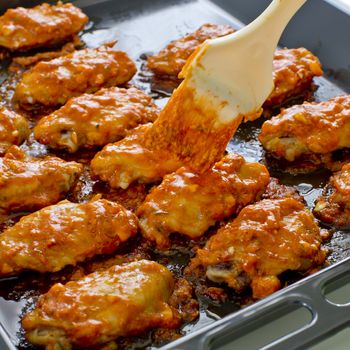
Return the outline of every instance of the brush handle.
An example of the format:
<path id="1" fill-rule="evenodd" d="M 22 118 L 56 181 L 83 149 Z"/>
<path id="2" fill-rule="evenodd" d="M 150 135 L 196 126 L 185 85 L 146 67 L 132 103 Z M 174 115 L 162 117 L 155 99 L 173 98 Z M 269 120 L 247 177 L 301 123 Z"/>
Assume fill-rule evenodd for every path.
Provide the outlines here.
<path id="1" fill-rule="evenodd" d="M 247 26 L 240 31 L 240 35 L 245 36 L 253 34 L 252 38 L 257 42 L 264 42 L 270 45 L 270 49 L 274 51 L 285 28 L 291 19 L 300 8 L 304 5 L 307 0 L 273 0 L 271 4 L 266 9 L 262 14 Z M 229 35 L 226 40 L 230 40 Z"/>

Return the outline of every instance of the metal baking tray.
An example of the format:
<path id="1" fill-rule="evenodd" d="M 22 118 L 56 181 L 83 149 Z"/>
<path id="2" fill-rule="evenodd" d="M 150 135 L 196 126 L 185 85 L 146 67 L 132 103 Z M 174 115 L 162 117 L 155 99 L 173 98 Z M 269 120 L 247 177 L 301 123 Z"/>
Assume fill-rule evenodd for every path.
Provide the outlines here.
<path id="1" fill-rule="evenodd" d="M 332 239 L 326 244 L 330 249 L 329 259 L 331 266 L 305 279 L 286 281 L 287 287 L 263 300 L 241 309 L 242 300 L 238 295 L 223 304 L 217 304 L 199 295 L 200 315 L 198 320 L 182 328 L 183 337 L 162 347 L 162 349 L 204 350 L 247 349 L 304 349 L 348 325 L 350 319 L 349 300 L 329 302 L 329 297 L 350 284 L 350 232 L 335 230 Z M 81 37 L 88 46 L 96 46 L 110 40 L 118 40 L 118 46 L 136 60 L 140 69 L 133 83 L 151 94 L 160 106 L 166 103 L 172 86 L 151 83 L 141 70 L 145 54 L 159 50 L 170 41 L 196 29 L 205 22 L 226 23 L 238 28 L 252 20 L 268 5 L 269 1 L 261 0 L 132 0 L 125 1 L 108 0 L 78 0 L 73 2 L 87 13 L 91 21 Z M 312 94 L 315 100 L 324 100 L 336 95 L 350 91 L 350 47 L 346 44 L 350 25 L 350 14 L 333 0 L 309 0 L 288 26 L 279 45 L 290 47 L 305 46 L 319 57 L 325 69 L 325 78 L 316 78 L 317 90 Z M 21 278 L 0 280 L 0 350 L 35 349 L 24 342 L 19 323 L 21 315 L 35 300 L 37 278 L 29 289 L 20 289 Z M 256 137 L 262 121 L 242 125 L 228 147 L 228 151 L 241 153 L 250 161 L 264 161 L 264 152 Z M 329 171 L 320 171 L 310 175 L 292 176 L 275 170 L 272 175 L 278 177 L 284 184 L 296 186 L 312 209 L 315 198 L 319 195 L 329 176 Z M 174 251 L 165 258 L 157 255 L 175 274 L 180 275 L 190 255 L 182 247 L 181 251 Z M 29 7 L 44 1 L 14 0 L 0 2 L 0 14 L 10 7 L 23 6 Z M 146 341 L 129 347 L 153 349 L 158 347 Z M 256 330 L 261 330 L 254 345 L 247 346 L 246 338 L 257 337 Z M 58 280 L 46 274 L 47 286 Z M 292 320 L 300 320 L 298 325 L 282 327 Z M 5 69 L 0 74 L 1 82 L 7 77 Z M 276 321 L 280 329 L 275 333 Z M 266 328 L 270 323 L 273 328 Z"/>

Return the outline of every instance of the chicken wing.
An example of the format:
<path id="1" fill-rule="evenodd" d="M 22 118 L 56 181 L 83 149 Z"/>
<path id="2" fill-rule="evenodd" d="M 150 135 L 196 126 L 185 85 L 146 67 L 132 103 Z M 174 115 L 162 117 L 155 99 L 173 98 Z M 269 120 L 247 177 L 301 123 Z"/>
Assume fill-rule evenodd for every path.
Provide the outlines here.
<path id="1" fill-rule="evenodd" d="M 22 116 L 1 106 L 0 107 L 0 154 L 4 154 L 10 146 L 15 145 L 19 145 L 28 137 L 30 132 L 29 125 L 28 121 Z"/>
<path id="2" fill-rule="evenodd" d="M 114 50 L 107 45 L 104 45 L 97 48 L 90 48 L 79 50 L 67 55 L 48 61 L 44 61 L 40 62 L 23 74 L 21 81 L 17 85 L 14 96 L 14 100 L 20 103 L 22 107 L 30 108 L 36 105 L 55 106 L 64 104 L 71 98 L 86 93 L 92 93 L 103 87 L 109 87 L 126 83 L 132 78 L 136 71 L 136 67 L 133 61 L 129 58 L 125 52 Z"/>
<path id="3" fill-rule="evenodd" d="M 183 164 L 175 157 L 165 150 L 161 151 L 149 149 L 144 145 L 145 134 L 152 126 L 152 124 L 146 124 L 133 130 L 129 136 L 116 143 L 107 145 L 99 152 L 95 156 L 91 162 L 91 170 L 93 175 L 108 183 L 113 188 L 127 188 L 132 182 L 137 181 L 145 183 L 152 183 L 161 180 L 163 176 L 176 170 Z"/>
<path id="4" fill-rule="evenodd" d="M 330 178 L 329 183 L 325 188 L 323 195 L 318 198 L 314 210 L 314 215 L 324 222 L 335 225 L 339 227 L 350 226 L 350 164 L 345 164 L 340 171 L 335 174 Z"/>
<path id="5" fill-rule="evenodd" d="M 350 95 L 345 96 L 339 96 L 324 102 L 316 103 L 306 103 L 283 110 L 279 115 L 264 123 L 259 138 L 265 149 L 278 158 L 284 158 L 289 161 L 293 161 L 302 156 L 312 154 L 327 154 L 336 150 L 350 147 Z"/>
<path id="6" fill-rule="evenodd" d="M 201 174 L 194 173 L 186 167 L 182 167 L 172 174 L 165 176 L 162 183 L 151 192 L 138 210 L 140 225 L 143 235 L 149 240 L 155 241 L 159 249 L 168 247 L 170 242 L 169 237 L 171 233 L 177 232 L 187 236 L 192 239 L 202 236 L 210 226 L 223 219 L 237 213 L 246 205 L 256 200 L 264 190 L 269 181 L 269 174 L 266 168 L 258 163 L 247 163 L 243 157 L 237 154 L 231 154 L 226 156 L 212 168 Z"/>
<path id="7" fill-rule="evenodd" d="M 67 40 L 75 34 L 81 31 L 89 19 L 80 9 L 69 3 L 65 4 L 58 2 L 57 5 L 50 5 L 46 3 L 37 6 L 33 8 L 27 8 L 19 7 L 15 9 L 10 9 L 6 11 L 4 15 L 0 17 L 0 45 L 14 51 L 55 44 Z"/>
<path id="8" fill-rule="evenodd" d="M 32 211 L 58 202 L 65 193 L 69 191 L 82 171 L 82 165 L 75 162 L 68 162 L 56 157 L 47 157 L 39 159 L 26 156 L 26 154 L 16 146 L 12 146 L 3 158 L 0 158 L 0 210 L 5 212 L 24 211 Z"/>
<path id="9" fill-rule="evenodd" d="M 276 105 L 280 105 L 288 98 L 299 94 L 309 87 L 312 81 L 315 76 L 321 76 L 323 73 L 321 65 L 317 57 L 312 54 L 311 52 L 304 48 L 298 48 L 294 49 L 286 49 L 276 50 L 273 62 L 273 74 L 274 90 L 263 105 L 267 107 Z"/>
<path id="10" fill-rule="evenodd" d="M 73 98 L 65 105 L 58 110 L 40 120 L 34 130 L 35 138 L 40 142 L 56 149 L 65 149 L 71 152 L 75 152 L 81 147 L 90 148 L 96 146 L 103 146 L 108 143 L 117 141 L 126 136 L 126 131 L 132 129 L 141 124 L 152 122 L 156 119 L 159 110 L 150 97 L 141 91 L 135 88 L 126 89 L 114 87 L 115 88 L 103 89 L 93 95 L 85 94 L 79 97 Z"/>
<path id="11" fill-rule="evenodd" d="M 181 321 L 176 310 L 169 305 L 169 300 L 174 288 L 174 280 L 170 271 L 161 265 L 152 261 L 143 260 L 126 264 L 114 266 L 106 270 L 93 273 L 77 281 L 69 281 L 66 285 L 56 284 L 45 294 L 39 298 L 36 308 L 23 317 L 22 324 L 29 341 L 37 345 L 45 346 L 46 350 L 60 349 L 65 350 L 72 349 L 73 345 L 84 348 L 105 344 L 119 337 L 123 337 L 139 335 L 150 329 L 159 327 L 168 328 L 177 328 Z"/>
<path id="12" fill-rule="evenodd" d="M 148 67 L 158 75 L 165 75 L 177 77 L 191 54 L 206 40 L 224 36 L 234 32 L 234 29 L 228 25 L 220 25 L 208 23 L 203 25 L 193 33 L 189 34 L 184 37 L 174 41 L 169 44 L 157 54 L 148 57 Z"/>
<path id="13" fill-rule="evenodd" d="M 61 270 L 65 265 L 72 265 L 98 254 L 109 254 L 115 251 L 120 244 L 136 234 L 137 230 L 137 220 L 136 216 L 117 203 L 101 199 L 86 203 L 73 203 L 65 200 L 24 217 L 17 223 L 3 232 L 0 236 L 0 276 L 14 275 L 28 269 L 43 272 L 53 272 Z"/>
<path id="14" fill-rule="evenodd" d="M 282 286 L 278 277 L 282 272 L 289 270 L 307 271 L 324 263 L 327 254 L 321 247 L 322 241 L 327 235 L 319 229 L 313 216 L 302 203 L 292 198 L 284 199 L 264 200 L 244 208 L 236 218 L 218 231 L 215 235 L 210 238 L 204 249 L 199 249 L 196 256 L 191 262 L 190 270 L 200 266 L 206 270 L 206 277 L 215 282 L 225 282 L 232 288 L 239 292 L 250 285 L 252 289 L 254 298 L 262 298 L 278 290 Z"/>

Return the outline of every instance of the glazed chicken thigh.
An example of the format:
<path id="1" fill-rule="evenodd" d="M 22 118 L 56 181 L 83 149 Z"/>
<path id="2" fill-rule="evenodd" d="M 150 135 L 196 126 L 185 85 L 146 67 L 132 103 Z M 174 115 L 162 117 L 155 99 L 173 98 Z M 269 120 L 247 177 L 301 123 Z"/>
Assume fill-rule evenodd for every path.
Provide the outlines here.
<path id="1" fill-rule="evenodd" d="M 42 158 L 36 158 L 28 156 L 20 149 L 16 146 L 12 146 L 3 158 L 0 158 L 0 210 L 4 212 L 33 211 L 58 202 L 62 197 L 66 193 L 71 189 L 83 169 L 82 165 L 76 162 L 68 162 L 56 157 L 49 156 Z"/>
<path id="2" fill-rule="evenodd" d="M 53 272 L 61 270 L 65 265 L 74 265 L 79 262 L 96 255 L 112 253 L 118 248 L 120 244 L 136 234 L 137 230 L 137 218 L 123 207 L 116 203 L 101 199 L 86 203 L 73 203 L 66 200 L 40 210 L 27 216 L 22 217 L 18 223 L 4 231 L 0 236 L 0 277 L 17 274 L 24 270 L 33 270 L 41 272 Z"/>
<path id="3" fill-rule="evenodd" d="M 127 131 L 147 122 L 153 122 L 156 118 L 158 114 L 158 109 L 150 97 L 141 91 L 135 88 L 126 89 L 114 87 L 107 89 L 102 89 L 93 95 L 87 94 L 71 99 L 62 107 L 58 110 L 40 120 L 34 130 L 35 138 L 41 143 L 46 144 L 55 149 L 65 149 L 70 152 L 74 152 L 81 148 L 88 148 L 105 145 L 119 140 L 126 136 Z"/>
<path id="4" fill-rule="evenodd" d="M 237 213 L 246 205 L 256 200 L 264 190 L 269 181 L 269 173 L 262 164 L 246 162 L 243 157 L 237 154 L 229 154 L 207 171 L 201 174 L 197 174 L 183 166 L 174 173 L 165 176 L 162 183 L 153 189 L 137 212 L 140 222 L 140 227 L 145 238 L 156 242 L 158 248 L 166 248 L 170 245 L 169 234 L 176 232 L 185 235 L 192 239 L 198 238 L 204 234 L 210 226 L 223 219 Z"/>
<path id="5" fill-rule="evenodd" d="M 262 298 L 278 290 L 281 286 L 279 275 L 286 270 L 307 271 L 323 264 L 327 255 L 321 246 L 322 240 L 326 238 L 326 234 L 319 229 L 313 216 L 302 203 L 292 198 L 285 199 L 265 200 L 245 207 L 234 220 L 230 222 L 211 237 L 204 248 L 198 250 L 196 256 L 191 262 L 190 270 L 199 266 L 205 268 L 206 276 L 212 281 L 221 283 L 225 282 L 232 288 L 239 292 L 249 285 L 252 289 L 254 298 Z"/>
<path id="6" fill-rule="evenodd" d="M 77 281 L 69 281 L 66 285 L 56 284 L 45 294 L 40 297 L 35 309 L 27 314 L 23 319 L 22 324 L 28 338 L 32 343 L 43 346 L 48 350 L 56 349 L 69 350 L 74 346 L 85 349 L 93 346 L 105 344 L 119 337 L 142 335 L 147 330 L 158 327 L 167 328 L 174 328 L 179 326 L 181 320 L 176 310 L 169 305 L 169 300 L 174 288 L 174 280 L 170 271 L 161 265 L 152 261 L 142 260 L 126 264 L 114 266 L 106 270 L 95 272 Z"/>
<path id="7" fill-rule="evenodd" d="M 3 16 L 0 17 L 0 45 L 14 51 L 17 50 L 24 50 L 44 46 L 56 44 L 66 40 L 81 31 L 89 19 L 80 9 L 69 3 L 65 4 L 59 2 L 55 5 L 51 5 L 44 3 L 32 8 L 26 8 L 20 7 L 13 9 L 8 9 Z"/>

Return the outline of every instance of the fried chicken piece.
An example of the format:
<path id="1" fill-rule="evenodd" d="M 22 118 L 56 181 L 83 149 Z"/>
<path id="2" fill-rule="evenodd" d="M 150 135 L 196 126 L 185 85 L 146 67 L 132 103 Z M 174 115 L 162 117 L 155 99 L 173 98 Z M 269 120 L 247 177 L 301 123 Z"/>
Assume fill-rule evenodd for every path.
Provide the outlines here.
<path id="1" fill-rule="evenodd" d="M 36 308 L 23 317 L 22 324 L 29 341 L 37 345 L 45 346 L 46 350 L 60 349 L 67 350 L 75 346 L 87 348 L 108 343 L 119 337 L 124 337 L 140 335 L 153 328 L 177 328 L 180 324 L 180 319 L 176 310 L 169 305 L 169 300 L 174 288 L 174 280 L 170 271 L 161 265 L 152 261 L 142 260 L 126 264 L 114 266 L 106 270 L 93 273 L 77 281 L 69 281 L 66 285 L 56 284 L 45 294 L 39 298 Z"/>
<path id="2" fill-rule="evenodd" d="M 124 242 L 136 234 L 138 225 L 136 216 L 117 203 L 101 199 L 86 203 L 73 203 L 65 200 L 24 217 L 17 223 L 3 232 L 0 236 L 0 276 L 15 275 L 26 269 L 42 272 L 57 272 L 67 265 L 74 265 L 79 262 L 99 254 L 111 254 Z"/>
<path id="3" fill-rule="evenodd" d="M 154 121 L 158 114 L 158 107 L 153 103 L 152 98 L 136 88 L 127 89 L 114 87 L 115 88 L 103 89 L 93 95 L 85 94 L 79 97 L 73 98 L 65 105 L 58 110 L 40 120 L 34 130 L 35 138 L 40 142 L 56 149 L 65 149 L 71 152 L 76 152 L 80 147 L 89 148 L 96 146 L 103 146 L 109 143 L 117 141 L 126 136 L 127 130 L 133 129 L 140 124 Z"/>
<path id="4" fill-rule="evenodd" d="M 20 7 L 13 9 L 8 9 L 3 16 L 0 17 L 0 45 L 14 51 L 17 50 L 24 50 L 36 47 L 56 44 L 64 41 L 81 31 L 89 19 L 80 9 L 69 3 L 65 4 L 58 2 L 57 5 L 51 5 L 44 3 L 33 8 L 26 8 Z"/>
<path id="5" fill-rule="evenodd" d="M 132 182 L 137 181 L 144 183 L 152 183 L 161 180 L 163 176 L 176 170 L 183 164 L 165 150 L 161 151 L 155 151 L 144 146 L 144 135 L 152 126 L 152 124 L 147 124 L 136 128 L 125 138 L 119 142 L 107 145 L 99 152 L 95 156 L 91 162 L 91 169 L 93 176 L 97 177 L 104 181 L 108 182 L 112 188 L 127 188 Z"/>
<path id="6" fill-rule="evenodd" d="M 350 226 L 350 163 L 343 165 L 342 169 L 331 177 L 328 184 L 325 188 L 323 194 L 317 200 L 314 210 L 314 214 L 321 220 L 326 223 L 335 225 L 339 227 Z"/>
<path id="7" fill-rule="evenodd" d="M 22 116 L 1 106 L 0 107 L 0 154 L 4 154 L 10 146 L 15 145 L 19 145 L 28 137 L 30 132 L 29 125 L 28 121 Z"/>
<path id="8" fill-rule="evenodd" d="M 194 32 L 187 35 L 177 40 L 173 41 L 169 44 L 157 54 L 148 57 L 148 67 L 158 75 L 165 75 L 177 77 L 191 54 L 207 39 L 212 39 L 230 34 L 235 31 L 230 25 L 220 25 L 208 23 L 202 26 Z"/>
<path id="9" fill-rule="evenodd" d="M 278 115 L 267 121 L 263 124 L 261 133 L 258 137 L 265 149 L 273 154 L 276 158 L 284 158 L 289 161 L 293 161 L 304 155 L 313 154 L 327 154 L 336 150 L 350 147 L 350 95 L 345 95 L 336 97 L 324 102 L 316 103 L 310 103 L 306 102 L 301 105 L 297 105 L 284 110 Z"/>
<path id="10" fill-rule="evenodd" d="M 136 67 L 133 61 L 129 58 L 125 52 L 115 50 L 109 47 L 111 45 L 104 45 L 97 48 L 90 48 L 79 50 L 67 55 L 48 61 L 44 61 L 40 62 L 23 74 L 21 81 L 17 85 L 14 96 L 14 100 L 20 103 L 22 107 L 31 108 L 37 105 L 54 106 L 65 104 L 70 98 L 78 96 L 84 93 L 91 93 L 95 92 L 103 87 L 109 87 L 123 84 L 127 82 L 132 78 L 136 71 Z"/>
<path id="11" fill-rule="evenodd" d="M 3 158 L 0 158 L 0 211 L 8 212 L 21 211 L 33 211 L 58 202 L 64 194 L 68 192 L 84 168 L 81 164 L 74 162 L 68 162 L 56 157 L 35 158 L 27 156 L 23 151 L 16 146 L 12 146 Z"/>
<path id="12" fill-rule="evenodd" d="M 232 288 L 239 292 L 250 285 L 252 289 L 254 298 L 262 298 L 278 290 L 281 286 L 278 276 L 286 270 L 307 271 L 324 263 L 326 256 L 326 251 L 321 248 L 322 240 L 326 238 L 326 234 L 319 229 L 313 216 L 302 203 L 292 198 L 263 200 L 255 204 L 245 207 L 235 219 L 222 228 L 213 236 L 209 240 L 204 249 L 198 249 L 196 257 L 192 260 L 190 269 L 194 269 L 199 266 L 205 267 L 206 275 L 210 280 L 218 283 L 225 282 Z"/>
<path id="13" fill-rule="evenodd" d="M 269 181 L 269 174 L 266 168 L 258 163 L 247 163 L 243 157 L 237 154 L 229 154 L 207 171 L 201 174 L 196 174 L 186 167 L 182 167 L 174 173 L 165 176 L 161 185 L 153 189 L 136 213 L 139 217 L 141 230 L 145 238 L 156 242 L 158 248 L 166 248 L 170 245 L 169 234 L 176 232 L 185 235 L 192 239 L 198 238 L 204 234 L 210 226 L 223 219 L 237 213 L 246 205 L 255 201 L 264 190 Z"/>
<path id="14" fill-rule="evenodd" d="M 315 76 L 322 76 L 323 73 L 321 65 L 317 57 L 313 55 L 310 51 L 304 48 L 297 48 L 295 49 L 286 49 L 276 50 L 273 62 L 273 79 L 275 87 L 273 91 L 264 104 L 264 107 L 279 105 L 283 103 L 288 98 L 299 94 L 309 87 L 312 81 Z"/>
<path id="15" fill-rule="evenodd" d="M 281 104 L 288 98 L 299 94 L 309 87 L 312 81 L 315 76 L 321 76 L 323 73 L 321 65 L 317 57 L 313 55 L 310 51 L 304 48 L 298 48 L 294 49 L 286 49 L 276 50 L 273 62 L 273 79 L 275 87 L 273 91 L 263 106 L 268 107 Z M 167 75 L 177 77 L 189 57 L 195 50 L 202 43 L 206 40 L 226 35 L 234 32 L 232 27 L 225 25 L 205 24 L 195 32 L 183 38 L 171 43 L 157 54 L 153 55 L 148 58 L 148 67 L 158 75 Z"/>

